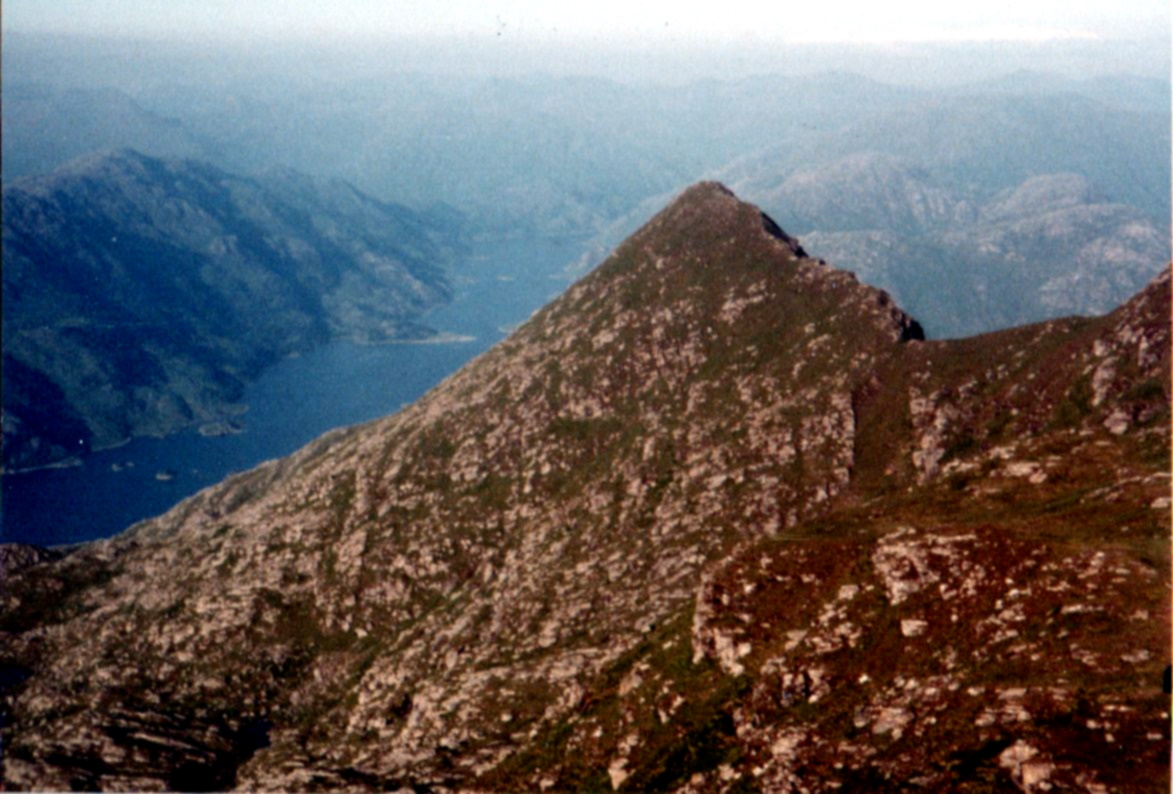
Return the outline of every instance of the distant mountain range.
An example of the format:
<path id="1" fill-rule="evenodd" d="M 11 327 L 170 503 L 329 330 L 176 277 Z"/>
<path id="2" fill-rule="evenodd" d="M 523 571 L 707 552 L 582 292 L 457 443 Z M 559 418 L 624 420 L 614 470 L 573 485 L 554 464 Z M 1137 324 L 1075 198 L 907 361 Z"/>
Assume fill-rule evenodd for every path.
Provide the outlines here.
<path id="1" fill-rule="evenodd" d="M 772 220 L 716 183 L 691 187 L 555 302 L 415 404 L 386 419 L 330 433 L 292 456 L 235 476 L 116 538 L 65 551 L 7 548 L 0 612 L 5 786 L 18 789 L 629 791 L 1167 791 L 1169 784 L 1169 699 L 1160 689 L 1170 643 L 1170 271 L 1107 316 L 1057 320 L 958 341 L 923 341 L 919 326 L 883 292 L 811 257 Z M 997 224 L 1022 201 L 1064 212 L 1074 187 L 1059 180 L 964 210 Z M 907 223 L 950 223 L 963 210 L 928 189 Z"/>
<path id="2" fill-rule="evenodd" d="M 754 177 L 731 183 L 797 233 L 808 250 L 888 290 L 923 321 L 930 336 L 958 337 L 1070 314 L 1098 314 L 1110 310 L 1145 285 L 1171 258 L 1168 231 L 1136 207 L 1108 199 L 1085 178 L 1074 174 L 1044 174 L 995 192 L 957 186 L 908 160 L 875 154 L 860 154 L 823 166 L 770 175 L 764 159 Z"/>
<path id="3" fill-rule="evenodd" d="M 447 300 L 450 292 L 442 269 L 456 246 L 459 231 L 403 207 L 374 200 L 341 181 L 315 180 L 283 168 L 252 177 L 233 175 L 198 161 L 159 160 L 126 149 L 73 161 L 49 175 L 6 184 L 3 194 L 3 398 L 4 466 L 9 469 L 42 465 L 143 434 L 165 434 L 186 425 L 227 418 L 239 411 L 243 385 L 269 364 L 338 336 L 373 342 L 428 335 L 415 320 L 423 310 Z"/>
<path id="4" fill-rule="evenodd" d="M 3 175 L 6 184 L 21 177 L 44 175 L 73 160 L 106 149 L 131 149 L 159 157 L 199 157 L 207 154 L 206 145 L 179 120 L 162 116 L 145 108 L 121 90 L 111 87 L 89 89 L 60 87 L 46 83 L 16 81 L 5 86 L 5 111 L 0 121 L 3 138 Z"/>
<path id="5" fill-rule="evenodd" d="M 738 193 L 757 203 L 800 239 L 809 254 L 829 261 L 886 290 L 918 317 L 930 338 L 960 337 L 1073 314 L 1088 315 L 1106 312 L 1142 288 L 1171 258 L 1168 229 L 1138 208 L 1110 199 L 1083 176 L 1067 173 L 1038 175 L 999 190 L 968 181 L 955 169 L 932 170 L 909 158 L 863 151 L 822 165 L 800 168 L 784 167 L 768 154 L 738 161 L 719 172 Z M 650 199 L 597 237 L 568 272 L 579 274 L 604 258 L 613 246 L 650 214 L 673 198 L 668 194 Z"/>
<path id="6" fill-rule="evenodd" d="M 890 85 L 847 73 L 700 81 L 679 86 L 631 85 L 595 78 L 551 77 L 477 78 L 395 73 L 374 81 L 331 72 L 299 85 L 243 74 L 222 85 L 156 80 L 119 88 L 66 87 L 46 81 L 6 84 L 3 145 L 6 177 L 47 171 L 65 159 L 118 140 L 151 153 L 193 155 L 243 173 L 287 163 L 312 173 L 340 175 L 368 193 L 426 208 L 448 203 L 464 214 L 467 233 L 495 236 L 593 236 L 574 273 L 581 276 L 693 180 L 714 177 L 764 208 L 812 252 L 891 292 L 935 338 L 963 336 L 1061 316 L 1105 312 L 1135 292 L 1170 258 L 1169 82 L 1124 76 L 1079 80 L 1023 71 L 1003 78 L 943 89 Z"/>
<path id="7" fill-rule="evenodd" d="M 1169 82 L 1125 77 L 1078 81 L 1031 73 L 973 85 L 931 89 L 889 85 L 848 73 L 699 81 L 680 86 L 627 84 L 596 78 L 553 77 L 477 78 L 399 72 L 361 80 L 348 73 L 323 72 L 308 84 L 244 73 L 227 80 L 143 79 L 119 88 L 62 87 L 12 69 L 5 83 L 4 178 L 43 173 L 98 146 L 126 146 L 156 155 L 197 157 L 245 174 L 279 164 L 345 179 L 370 195 L 422 207 L 445 201 L 465 213 L 476 232 L 497 235 L 585 234 L 600 231 L 651 196 L 672 192 L 709 174 L 732 184 L 826 166 L 849 156 L 869 152 L 910 159 L 956 188 L 976 185 L 990 195 L 1038 175 L 1078 173 L 1118 202 L 1134 206 L 1164 226 L 1169 216 Z"/>

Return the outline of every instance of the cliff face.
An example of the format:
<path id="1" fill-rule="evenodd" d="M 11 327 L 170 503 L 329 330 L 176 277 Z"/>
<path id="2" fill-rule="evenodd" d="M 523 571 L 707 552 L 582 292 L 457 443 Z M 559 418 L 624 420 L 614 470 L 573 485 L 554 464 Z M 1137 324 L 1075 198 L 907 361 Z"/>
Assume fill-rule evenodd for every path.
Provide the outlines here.
<path id="1" fill-rule="evenodd" d="M 919 783 L 935 789 L 1038 785 L 1167 787 L 1168 705 L 1157 689 L 1168 645 L 1169 274 L 1102 320 L 1059 321 L 960 342 L 930 343 L 886 295 L 806 255 L 760 212 L 713 183 L 695 186 L 619 248 L 611 259 L 503 342 L 396 416 L 327 435 L 293 456 L 235 477 L 114 539 L 85 546 L 58 560 L 26 559 L 6 582 L 2 615 L 8 675 L 5 780 L 17 788 L 390 788 L 768 790 Z"/>
<path id="2" fill-rule="evenodd" d="M 405 208 L 377 202 L 341 182 L 317 182 L 291 171 L 275 171 L 253 178 L 234 176 L 197 162 L 156 160 L 128 150 L 78 160 L 47 177 L 22 180 L 4 188 L 4 466 L 11 469 L 39 465 L 139 435 L 168 433 L 182 426 L 234 414 L 244 382 L 284 355 L 305 350 L 335 335 L 378 341 L 426 333 L 414 320 L 424 309 L 446 299 L 449 293 L 440 267 L 449 252 L 445 233 Z"/>

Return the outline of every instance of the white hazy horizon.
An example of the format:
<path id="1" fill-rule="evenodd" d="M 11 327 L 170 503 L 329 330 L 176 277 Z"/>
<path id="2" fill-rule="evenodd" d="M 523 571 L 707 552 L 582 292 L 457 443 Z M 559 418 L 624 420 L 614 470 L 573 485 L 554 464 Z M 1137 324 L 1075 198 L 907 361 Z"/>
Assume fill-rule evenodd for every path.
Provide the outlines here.
<path id="1" fill-rule="evenodd" d="M 697 3 L 662 0 L 553 3 L 543 0 L 335 0 L 331 3 L 279 0 L 4 0 L 0 27 L 5 39 L 4 67 L 9 77 L 84 83 L 141 81 L 170 72 L 179 61 L 200 62 L 207 76 L 235 65 L 238 72 L 268 71 L 285 79 L 329 74 L 376 75 L 393 71 L 482 77 L 532 75 L 601 77 L 627 83 L 681 84 L 697 80 L 847 71 L 885 82 L 915 85 L 956 85 L 1028 71 L 1079 79 L 1126 74 L 1168 81 L 1170 68 L 1170 7 L 1164 0 L 969 0 L 947 3 L 919 0 L 882 4 L 860 0 L 825 0 L 796 7 L 745 0 Z"/>
<path id="2" fill-rule="evenodd" d="M 764 3 L 759 0 L 723 0 L 719 3 L 681 3 L 674 0 L 594 0 L 590 3 L 550 3 L 546 0 L 339 0 L 327 3 L 299 0 L 110 0 L 4 0 L 3 31 L 165 38 L 368 38 L 374 36 L 507 38 L 533 43 L 606 41 L 658 44 L 691 42 L 712 45 L 789 43 L 878 44 L 1015 42 L 1169 38 L 1170 7 L 1160 0 L 959 0 L 945 4 L 935 0 L 905 0 L 895 3 L 875 3 L 868 0 L 828 0 L 797 6 Z"/>

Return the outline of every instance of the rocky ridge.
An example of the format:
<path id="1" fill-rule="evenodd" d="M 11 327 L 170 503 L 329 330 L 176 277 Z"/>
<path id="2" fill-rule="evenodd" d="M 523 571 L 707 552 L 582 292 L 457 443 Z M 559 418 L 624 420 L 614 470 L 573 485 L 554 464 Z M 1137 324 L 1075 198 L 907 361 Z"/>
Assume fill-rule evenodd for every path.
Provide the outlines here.
<path id="1" fill-rule="evenodd" d="M 808 256 L 768 218 L 714 183 L 693 187 L 617 250 L 612 258 L 503 342 L 396 416 L 329 434 L 291 457 L 237 476 L 118 537 L 19 568 L 2 591 L 3 662 L 19 681 L 5 692 L 5 782 L 18 788 L 474 789 L 746 791 L 920 786 L 959 791 L 1002 787 L 1155 790 L 1168 786 L 1169 705 L 1158 689 L 1169 641 L 1169 272 L 1106 318 L 1063 320 L 958 342 L 928 343 L 888 296 Z"/>

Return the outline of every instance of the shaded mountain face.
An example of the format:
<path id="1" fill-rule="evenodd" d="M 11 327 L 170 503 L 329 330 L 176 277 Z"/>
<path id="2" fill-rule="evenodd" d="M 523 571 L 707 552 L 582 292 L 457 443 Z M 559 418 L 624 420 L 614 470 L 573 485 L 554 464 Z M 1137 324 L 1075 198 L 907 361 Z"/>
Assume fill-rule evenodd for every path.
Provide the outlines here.
<path id="1" fill-rule="evenodd" d="M 13 788 L 412 788 L 729 791 L 839 788 L 961 790 L 1038 785 L 1156 791 L 1168 786 L 1169 706 L 1158 685 L 1169 642 L 1169 273 L 1103 319 L 1057 321 L 959 342 L 929 343 L 886 294 L 807 256 L 770 219 L 714 182 L 693 186 L 593 272 L 507 339 L 396 416 L 329 434 L 292 456 L 235 477 L 120 535 L 56 558 L 12 552 L 0 620 L 7 671 L 4 780 Z"/>
<path id="2" fill-rule="evenodd" d="M 77 161 L 46 177 L 18 181 L 4 189 L 3 275 L 4 391 L 4 467 L 15 468 L 40 465 L 142 434 L 161 434 L 238 412 L 243 383 L 279 358 L 338 336 L 374 341 L 425 335 L 414 318 L 450 295 L 440 266 L 450 252 L 452 233 L 406 209 L 373 200 L 341 182 L 318 182 L 285 169 L 245 179 L 193 161 L 164 161 L 124 150 Z"/>

